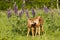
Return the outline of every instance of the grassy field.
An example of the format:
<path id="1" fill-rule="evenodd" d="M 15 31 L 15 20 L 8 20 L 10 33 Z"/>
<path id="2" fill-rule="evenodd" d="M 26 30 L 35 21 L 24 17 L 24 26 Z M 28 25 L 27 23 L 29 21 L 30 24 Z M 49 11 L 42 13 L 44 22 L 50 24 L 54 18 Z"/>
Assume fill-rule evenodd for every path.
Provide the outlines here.
<path id="1" fill-rule="evenodd" d="M 59 16 L 58 12 L 54 11 L 53 16 L 53 17 L 52 19 L 51 13 L 45 14 L 47 13 L 45 13 L 41 10 L 40 10 L 36 12 L 36 16 L 42 16 L 42 17 L 44 20 L 44 25 L 43 25 L 45 32 L 44 34 L 40 36 L 35 36 L 33 39 L 31 35 L 29 35 L 29 37 L 26 36 L 27 32 L 27 25 L 26 27 L 27 21 L 27 17 L 25 13 L 24 12 L 21 18 L 16 16 L 16 14 L 15 16 L 13 12 L 12 15 L 9 19 L 7 16 L 7 12 L 5 11 L 1 11 L 0 14 L 0 40 L 60 40 L 60 14 Z M 32 19 L 32 15 L 30 11 L 29 14 Z"/>

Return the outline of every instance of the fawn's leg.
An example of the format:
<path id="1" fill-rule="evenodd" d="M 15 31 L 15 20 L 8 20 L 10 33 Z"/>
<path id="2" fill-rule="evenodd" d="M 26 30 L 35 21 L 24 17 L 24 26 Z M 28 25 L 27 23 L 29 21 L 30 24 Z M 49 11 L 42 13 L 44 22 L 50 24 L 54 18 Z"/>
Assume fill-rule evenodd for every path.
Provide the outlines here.
<path id="1" fill-rule="evenodd" d="M 32 37 L 34 37 L 34 27 L 32 27 Z"/>
<path id="2" fill-rule="evenodd" d="M 42 35 L 44 32 L 44 30 L 43 25 L 41 29 Z"/>
<path id="3" fill-rule="evenodd" d="M 38 27 L 38 33 L 40 37 L 40 27 Z"/>
<path id="4" fill-rule="evenodd" d="M 28 37 L 30 30 L 30 28 L 28 28 L 27 34 L 27 38 Z"/>
<path id="5" fill-rule="evenodd" d="M 42 25 L 41 24 L 40 29 L 43 35 L 44 29 Z"/>
<path id="6" fill-rule="evenodd" d="M 44 29 L 42 25 L 42 32 L 44 32 Z"/>
<path id="7" fill-rule="evenodd" d="M 36 26 L 36 30 L 35 34 L 36 36 L 38 32 L 38 28 Z"/>

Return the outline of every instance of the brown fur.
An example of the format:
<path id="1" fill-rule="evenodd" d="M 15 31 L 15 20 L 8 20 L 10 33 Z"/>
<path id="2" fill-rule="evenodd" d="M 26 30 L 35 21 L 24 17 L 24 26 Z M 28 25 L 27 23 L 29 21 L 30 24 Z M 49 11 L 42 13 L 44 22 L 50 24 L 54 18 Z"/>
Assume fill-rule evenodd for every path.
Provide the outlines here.
<path id="1" fill-rule="evenodd" d="M 28 19 L 27 23 L 28 21 L 27 25 L 28 29 L 27 34 L 28 37 L 30 30 L 31 27 L 32 31 L 32 35 L 34 38 L 34 31 L 36 27 L 36 31 L 35 34 L 37 34 L 37 32 L 40 36 L 40 30 L 43 31 L 44 31 L 42 26 L 44 22 L 41 16 L 37 16 L 39 17 L 36 17 L 32 19 L 33 18 L 28 18 Z"/>

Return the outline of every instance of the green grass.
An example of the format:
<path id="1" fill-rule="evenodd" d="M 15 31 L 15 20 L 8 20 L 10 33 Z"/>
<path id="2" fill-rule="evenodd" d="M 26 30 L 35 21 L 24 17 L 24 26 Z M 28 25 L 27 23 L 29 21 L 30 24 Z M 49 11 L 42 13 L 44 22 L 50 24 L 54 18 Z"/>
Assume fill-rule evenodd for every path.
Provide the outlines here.
<path id="1" fill-rule="evenodd" d="M 26 36 L 27 32 L 27 25 L 26 27 L 27 22 L 27 18 L 25 12 L 22 16 L 22 18 L 19 17 L 18 19 L 17 16 L 13 14 L 12 15 L 8 20 L 6 12 L 2 11 L 0 13 L 0 40 L 60 40 L 60 30 L 59 32 L 60 28 L 60 17 L 57 12 L 52 13 L 54 14 L 54 16 L 52 20 L 50 12 L 49 14 L 46 14 L 41 10 L 37 12 L 36 15 L 37 16 L 42 16 L 44 20 L 44 25 L 43 25 L 45 32 L 44 34 L 40 36 L 35 36 L 33 39 L 31 35 L 27 36 L 29 37 Z M 32 15 L 30 11 L 29 14 L 32 19 Z"/>
<path id="2" fill-rule="evenodd" d="M 27 36 L 16 35 L 12 36 L 14 35 L 9 35 L 9 37 L 5 36 L 6 37 L 1 37 L 8 40 L 60 40 L 60 33 L 58 32 L 59 33 L 55 33 L 52 35 L 53 34 L 49 35 L 45 34 L 41 36 L 36 36 L 33 38 L 30 36 L 27 37 Z"/>

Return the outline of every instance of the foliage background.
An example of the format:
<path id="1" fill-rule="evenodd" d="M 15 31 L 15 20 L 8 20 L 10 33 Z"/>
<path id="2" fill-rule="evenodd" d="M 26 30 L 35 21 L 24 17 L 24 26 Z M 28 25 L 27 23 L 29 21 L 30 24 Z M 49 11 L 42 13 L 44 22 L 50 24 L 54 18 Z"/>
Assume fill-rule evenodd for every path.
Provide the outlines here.
<path id="1" fill-rule="evenodd" d="M 32 7 L 32 5 L 35 9 L 34 9 L 37 17 L 38 16 L 42 16 L 42 17 L 44 20 L 44 24 L 43 25 L 45 34 L 44 32 L 44 34 L 40 36 L 35 36 L 33 39 L 30 34 L 29 37 L 26 36 L 27 32 L 27 25 L 26 27 L 27 23 L 27 17 L 25 11 L 22 15 L 22 17 L 17 17 L 19 16 L 15 15 L 14 10 L 12 10 L 13 9 L 13 5 L 15 1 L 16 1 L 18 8 L 19 9 L 23 8 L 22 7 L 23 2 L 22 4 L 23 1 L 21 0 L 0 0 L 0 40 L 60 40 L 60 10 L 54 9 L 53 8 L 57 8 L 56 7 L 56 0 L 45 0 L 47 1 L 43 0 L 37 0 L 39 1 L 35 0 L 26 0 L 25 7 L 29 9 L 33 8 Z M 6 11 L 11 5 L 11 9 L 12 13 L 10 14 L 12 14 L 11 17 L 8 18 L 7 11 Z M 47 13 L 45 13 L 43 9 L 43 8 L 45 4 L 48 8 L 53 6 L 53 7 L 52 9 L 51 7 L 51 11 L 49 8 Z M 32 19 L 33 17 L 31 10 L 28 10 L 29 15 Z M 36 9 L 37 7 L 39 9 Z M 21 11 L 19 10 L 18 10 L 19 12 Z M 40 8 L 41 8 L 41 9 L 40 10 Z M 2 10 L 3 10 L 3 11 L 2 12 Z M 53 12 L 52 13 L 52 11 L 53 11 Z"/>
<path id="2" fill-rule="evenodd" d="M 38 10 L 40 11 L 35 10 L 37 11 L 36 16 L 42 16 L 42 17 L 44 20 L 44 25 L 43 23 L 44 31 L 45 33 L 39 37 L 37 36 L 32 39 L 31 35 L 30 34 L 28 38 L 26 35 L 27 33 L 27 25 L 26 27 L 27 23 L 27 18 L 26 13 L 24 13 L 22 14 L 22 18 L 18 17 L 15 15 L 14 14 L 13 12 L 12 15 L 9 19 L 7 16 L 6 11 L 5 12 L 1 11 L 0 14 L 0 39 L 3 40 L 38 40 L 36 39 L 41 40 L 39 39 L 44 40 L 59 40 L 60 38 L 60 14 L 59 14 L 55 11 L 54 10 L 53 17 L 52 17 L 50 12 L 47 14 L 42 11 L 44 10 Z M 29 16 L 32 17 L 31 11 L 29 11 Z"/>
<path id="3" fill-rule="evenodd" d="M 25 7 L 30 9 L 33 5 L 34 8 L 43 8 L 45 4 L 48 8 L 52 6 L 55 8 L 58 6 L 56 6 L 57 4 L 57 0 L 37 0 L 39 1 L 35 0 L 25 0 Z M 16 2 L 19 10 L 20 9 L 21 9 L 23 2 L 23 0 L 0 0 L 0 10 L 6 10 L 11 6 L 13 10 L 13 6 L 14 2 Z"/>

